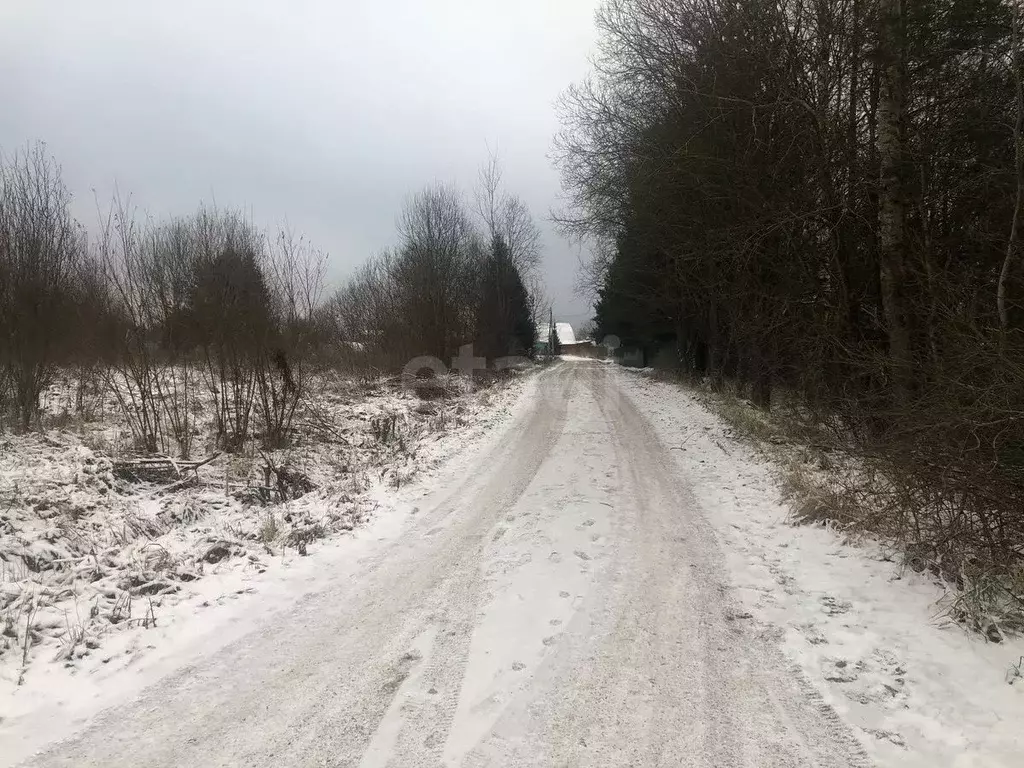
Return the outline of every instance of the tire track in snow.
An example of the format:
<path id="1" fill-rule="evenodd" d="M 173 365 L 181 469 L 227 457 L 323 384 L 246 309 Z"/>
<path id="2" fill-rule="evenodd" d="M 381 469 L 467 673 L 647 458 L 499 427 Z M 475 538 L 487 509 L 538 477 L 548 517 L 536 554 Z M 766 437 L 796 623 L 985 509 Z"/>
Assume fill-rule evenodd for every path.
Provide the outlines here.
<path id="1" fill-rule="evenodd" d="M 748 742 L 740 745 L 742 754 L 721 755 L 718 761 L 708 764 L 766 766 L 770 765 L 869 766 L 872 760 L 840 717 L 805 678 L 801 670 L 785 658 L 776 628 L 746 626 L 745 614 L 730 597 L 717 538 L 688 488 L 677 479 L 677 467 L 641 413 L 616 383 L 620 411 L 616 423 L 626 426 L 628 451 L 637 465 L 654 470 L 645 479 L 649 485 L 661 485 L 663 511 L 672 497 L 684 498 L 691 514 L 677 515 L 674 523 L 688 532 L 686 554 L 701 565 L 695 570 L 702 593 L 692 608 L 701 615 L 705 636 L 728 638 L 728 644 L 705 641 L 710 679 L 719 678 L 715 704 L 707 714 L 715 723 L 709 751 L 741 734 Z M 770 721 L 760 727 L 750 728 L 764 712 L 760 705 L 775 713 L 773 719 L 793 737 L 790 756 L 777 743 L 772 750 L 764 750 L 762 740 L 770 731 Z M 618 377 L 624 374 L 613 368 L 608 375 Z M 747 693 L 745 702 L 738 694 Z"/>
<path id="2" fill-rule="evenodd" d="M 38 759 L 36 765 L 366 765 L 615 766 L 629 765 L 727 767 L 867 765 L 867 761 L 838 717 L 784 660 L 772 627 L 756 625 L 733 608 L 718 541 L 665 447 L 619 386 L 618 371 L 600 364 L 556 364 L 537 378 L 536 401 L 473 466 L 409 522 L 402 537 L 380 544 L 332 594 L 316 594 L 249 636 L 146 691 L 138 701 L 108 712 L 82 734 Z M 529 646 L 514 676 L 505 670 L 482 683 L 473 676 L 496 668 L 480 660 L 498 645 L 521 641 Z M 534 505 L 516 533 L 497 536 L 516 505 Z M 489 592 L 485 565 L 509 564 L 501 574 L 504 603 Z M 493 611 L 513 604 L 518 597 L 524 627 L 506 624 Z M 607 541 L 592 541 L 586 520 L 595 521 Z M 547 561 L 556 545 L 562 559 Z"/>
<path id="3" fill-rule="evenodd" d="M 641 414 L 619 389 L 616 369 L 583 364 L 581 401 L 596 412 L 610 433 L 598 446 L 606 453 L 607 472 L 615 475 L 617 489 L 607 495 L 614 508 L 614 557 L 599 566 L 595 584 L 525 691 L 506 706 L 503 716 L 469 754 L 465 766 L 686 766 L 717 767 L 817 766 L 833 768 L 868 765 L 868 759 L 833 711 L 794 675 L 771 632 L 751 625 L 732 604 L 718 540 L 689 490 Z"/>
<path id="4" fill-rule="evenodd" d="M 504 518 L 530 484 L 564 429 L 568 402 L 576 382 L 575 369 L 559 373 L 559 364 L 541 374 L 541 403 L 526 428 L 518 431 L 491 462 L 498 469 L 481 488 L 466 488 L 453 494 L 454 504 L 464 508 L 472 525 L 459 540 L 459 546 L 448 564 L 450 575 L 431 597 L 431 623 L 436 625 L 435 639 L 425 668 L 418 679 L 419 689 L 405 693 L 407 700 L 397 702 L 392 714 L 401 720 L 398 740 L 385 765 L 394 767 L 440 765 L 460 694 L 474 627 L 478 619 L 483 576 L 480 567 L 483 551 L 496 524 Z M 363 760 L 364 768 L 373 765 Z"/>

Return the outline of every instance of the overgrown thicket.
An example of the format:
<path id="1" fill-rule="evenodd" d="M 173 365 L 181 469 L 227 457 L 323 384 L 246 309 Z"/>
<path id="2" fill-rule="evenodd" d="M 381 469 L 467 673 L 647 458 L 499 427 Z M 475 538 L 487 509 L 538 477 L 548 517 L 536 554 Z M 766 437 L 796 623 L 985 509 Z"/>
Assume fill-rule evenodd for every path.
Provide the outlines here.
<path id="1" fill-rule="evenodd" d="M 129 200 L 114 199 L 98 229 L 90 234 L 71 217 L 71 195 L 61 180 L 59 166 L 39 145 L 0 159 L 0 426 L 24 431 L 40 426 L 42 397 L 57 382 L 73 381 L 75 413 L 86 414 L 88 402 L 107 394 L 118 402 L 136 451 L 191 456 L 197 437 L 210 429 L 220 450 L 239 451 L 252 440 L 271 450 L 289 443 L 296 413 L 317 373 L 339 365 L 371 371 L 399 371 L 413 357 L 432 355 L 447 363 L 465 343 L 490 357 L 533 353 L 533 300 L 523 281 L 536 275 L 539 235 L 525 205 L 502 190 L 495 160 L 482 173 L 476 211 L 471 212 L 456 189 L 437 185 L 412 198 L 397 222 L 402 245 L 365 265 L 345 288 L 325 302 L 326 255 L 287 229 L 271 237 L 238 212 L 203 206 L 193 215 L 155 222 L 135 209 Z"/>
<path id="2" fill-rule="evenodd" d="M 1021 10 L 1006 0 L 789 0 L 775 1 L 607 0 L 599 13 L 602 42 L 594 74 L 566 95 L 558 156 L 572 204 L 564 216 L 566 229 L 597 242 L 599 257 L 590 271 L 600 333 L 617 335 L 629 346 L 717 382 L 738 382 L 756 405 L 768 408 L 782 391 L 793 395 L 855 448 L 869 474 L 875 475 L 872 523 L 915 547 L 947 572 L 1006 576 L 1020 568 L 1024 548 L 1024 266 L 1021 262 L 1021 211 L 1024 176 Z"/>
<path id="3" fill-rule="evenodd" d="M 325 256 L 286 231 L 272 241 L 236 212 L 202 208 L 195 215 L 157 223 L 139 215 L 128 203 L 115 199 L 100 230 L 91 239 L 70 214 L 70 197 L 54 160 L 39 145 L 0 160 L 0 424 L 24 431 L 39 426 L 42 394 L 64 373 L 75 383 L 75 411 L 84 415 L 89 394 L 109 393 L 119 404 L 137 450 L 191 456 L 201 417 L 212 422 L 218 446 L 236 451 L 252 437 L 266 448 L 278 448 L 288 440 L 292 417 L 307 388 L 321 333 L 316 315 L 323 289 Z M 213 413 L 202 415 L 204 401 L 213 403 Z"/>
<path id="4" fill-rule="evenodd" d="M 501 190 L 499 168 L 494 160 L 483 170 L 475 198 L 475 210 L 467 204 L 459 190 L 449 185 L 433 185 L 409 199 L 398 220 L 399 245 L 370 260 L 329 302 L 327 314 L 340 357 L 374 360 L 381 368 L 398 371 L 415 358 L 432 357 L 448 366 L 464 345 L 473 345 L 473 354 L 490 362 L 509 356 L 532 357 L 536 332 L 536 317 L 542 312 L 540 292 L 526 286 L 536 285 L 539 256 L 539 231 L 523 201 Z"/>
<path id="5" fill-rule="evenodd" d="M 192 216 L 158 224 L 141 218 L 126 203 L 114 202 L 96 248 L 102 291 L 95 295 L 105 316 L 106 338 L 94 340 L 94 347 L 109 359 L 101 371 L 126 416 L 137 446 L 148 452 L 175 450 L 187 458 L 197 431 L 195 411 L 200 388 L 212 403 L 216 443 L 226 450 L 239 450 L 250 436 L 257 434 L 265 447 L 275 448 L 285 444 L 298 403 L 306 392 L 321 339 L 317 313 L 324 286 L 325 256 L 285 230 L 272 241 L 236 212 L 201 209 Z"/>
<path id="6" fill-rule="evenodd" d="M 60 180 L 58 170 L 39 147 L 8 160 L 0 156 L 0 401 L 12 421 L 21 429 L 28 429 L 36 415 L 40 394 L 54 379 L 59 363 L 72 355 L 74 348 L 74 329 L 78 321 L 79 309 L 89 301 L 82 293 L 83 283 L 77 278 L 88 269 L 84 236 L 70 215 L 70 196 Z"/>

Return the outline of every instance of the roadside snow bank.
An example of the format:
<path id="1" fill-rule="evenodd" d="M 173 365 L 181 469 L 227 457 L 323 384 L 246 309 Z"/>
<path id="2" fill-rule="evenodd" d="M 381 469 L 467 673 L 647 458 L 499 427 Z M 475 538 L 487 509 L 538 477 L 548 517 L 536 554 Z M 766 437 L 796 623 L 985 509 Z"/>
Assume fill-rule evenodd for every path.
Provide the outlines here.
<path id="1" fill-rule="evenodd" d="M 681 387 L 619 369 L 623 389 L 648 418 L 664 444 L 670 449 L 723 544 L 737 597 L 766 629 L 782 633 L 788 655 L 842 717 L 860 731 L 864 745 L 881 766 L 1016 768 L 1024 763 L 1024 679 L 1011 684 L 1024 653 L 1024 640 L 995 644 L 938 618 L 944 590 L 925 575 L 899 568 L 879 546 L 863 542 L 853 545 L 831 529 L 790 525 L 772 465 L 751 448 L 733 439 L 730 428 Z"/>

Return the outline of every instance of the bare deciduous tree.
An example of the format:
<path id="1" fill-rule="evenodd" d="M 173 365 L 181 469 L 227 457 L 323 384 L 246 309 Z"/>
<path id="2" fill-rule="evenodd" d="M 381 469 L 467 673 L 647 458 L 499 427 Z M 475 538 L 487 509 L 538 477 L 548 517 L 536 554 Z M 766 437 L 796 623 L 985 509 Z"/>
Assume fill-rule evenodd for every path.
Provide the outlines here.
<path id="1" fill-rule="evenodd" d="M 652 359 L 675 365 L 721 385 L 729 381 L 761 408 L 773 407 L 779 387 L 844 436 L 848 447 L 900 489 L 901 512 L 884 503 L 894 534 L 955 563 L 974 556 L 1004 575 L 1019 566 L 1024 540 L 1023 390 L 1019 378 L 1024 349 L 1020 328 L 1024 282 L 1019 265 L 1022 170 L 1020 12 L 1017 2 L 849 0 L 763 2 L 606 0 L 598 14 L 601 43 L 592 77 L 566 92 L 557 155 L 569 204 L 559 218 L 567 233 L 608 247 L 597 254 L 583 282 L 595 292 L 599 335 L 614 334 Z"/>
<path id="2" fill-rule="evenodd" d="M 7 157 L 0 156 L 0 367 L 0 394 L 9 393 L 17 426 L 24 431 L 30 427 L 38 412 L 40 395 L 51 382 L 57 367 L 67 353 L 73 334 L 73 299 L 74 283 L 85 250 L 83 234 L 70 215 L 70 195 L 61 178 L 59 165 L 46 153 L 45 145 L 38 144 Z"/>
<path id="3" fill-rule="evenodd" d="M 270 292 L 273 300 L 272 331 L 256 357 L 256 380 L 264 446 L 277 449 L 286 443 L 297 408 L 308 390 L 313 373 L 319 340 L 319 331 L 316 322 L 324 288 L 326 255 L 310 246 L 305 240 L 286 229 L 279 234 L 267 261 Z"/>
<path id="4" fill-rule="evenodd" d="M 498 237 L 506 244 L 512 261 L 524 279 L 529 280 L 538 270 L 540 263 L 540 232 L 526 204 L 518 197 L 507 192 L 502 185 L 503 172 L 498 156 L 491 153 L 487 163 L 480 169 L 478 184 L 474 194 L 477 215 L 483 223 L 488 240 L 492 242 Z"/>

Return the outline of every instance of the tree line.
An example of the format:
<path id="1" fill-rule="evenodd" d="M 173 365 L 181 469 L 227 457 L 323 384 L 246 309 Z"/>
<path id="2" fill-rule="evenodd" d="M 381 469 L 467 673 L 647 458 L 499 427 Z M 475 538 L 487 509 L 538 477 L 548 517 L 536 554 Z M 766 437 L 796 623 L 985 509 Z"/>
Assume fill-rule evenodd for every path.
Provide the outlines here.
<path id="1" fill-rule="evenodd" d="M 191 455 L 200 427 L 211 427 L 218 447 L 234 452 L 254 438 L 270 449 L 290 441 L 295 414 L 318 374 L 330 369 L 383 375 L 398 372 L 411 357 L 433 354 L 446 361 L 465 343 L 490 356 L 533 353 L 534 309 L 542 299 L 536 282 L 540 235 L 524 203 L 503 189 L 496 159 L 485 167 L 471 206 L 454 186 L 435 185 L 410 198 L 399 219 L 399 246 L 369 261 L 344 286 L 328 292 L 327 254 L 287 228 L 269 234 L 236 211 L 201 205 L 194 214 L 157 221 L 139 212 L 128 199 L 115 198 L 91 232 L 71 216 L 71 194 L 61 179 L 59 164 L 38 144 L 0 158 L 0 427 L 23 431 L 40 428 L 44 394 L 60 382 L 70 386 L 75 413 L 84 414 L 90 394 L 104 393 L 116 400 L 137 451 Z"/>
<path id="2" fill-rule="evenodd" d="M 375 359 L 390 368 L 399 368 L 418 356 L 430 356 L 448 364 L 463 345 L 473 344 L 475 354 L 491 360 L 505 356 L 533 356 L 538 319 L 545 318 L 549 306 L 539 279 L 540 233 L 525 203 L 503 190 L 499 163 L 493 157 L 483 169 L 470 205 L 459 189 L 451 185 L 435 184 L 409 198 L 398 220 L 399 245 L 370 259 L 330 301 L 327 310 L 334 337 L 347 340 L 351 353 Z"/>
<path id="3" fill-rule="evenodd" d="M 901 538 L 927 542 L 934 558 L 977 556 L 1000 567 L 1020 561 L 1024 536 L 1024 276 L 1021 261 L 1021 212 L 1024 189 L 1024 96 L 1020 6 L 1007 0 L 637 0 L 605 0 L 598 14 L 601 41 L 592 76 L 565 94 L 558 158 L 570 204 L 562 217 L 565 229 L 594 243 L 595 257 L 585 276 L 594 293 L 599 334 L 616 334 L 626 346 L 643 349 L 648 360 L 689 371 L 719 386 L 732 382 L 762 409 L 793 398 L 853 444 L 867 467 L 881 469 L 886 484 L 872 502 Z"/>

